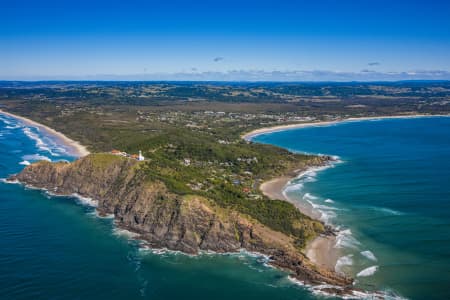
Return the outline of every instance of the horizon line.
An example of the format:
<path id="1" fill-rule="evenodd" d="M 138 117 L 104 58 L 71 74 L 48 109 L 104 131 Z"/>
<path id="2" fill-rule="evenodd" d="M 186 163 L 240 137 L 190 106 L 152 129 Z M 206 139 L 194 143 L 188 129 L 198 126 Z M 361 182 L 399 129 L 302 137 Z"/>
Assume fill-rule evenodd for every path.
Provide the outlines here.
<path id="1" fill-rule="evenodd" d="M 36 80 L 34 79 L 22 79 L 18 80 L 10 79 L 0 79 L 0 83 L 51 83 L 66 82 L 73 83 L 96 82 L 114 82 L 118 83 L 123 82 L 137 82 L 160 83 L 391 83 L 414 82 L 450 82 L 450 79 L 418 79 L 380 80 L 350 80 L 346 81 L 332 80 L 295 80 L 291 81 L 287 80 L 175 80 L 164 80 L 166 79 L 158 80 L 151 79 L 149 80 L 127 79 L 51 79 Z"/>

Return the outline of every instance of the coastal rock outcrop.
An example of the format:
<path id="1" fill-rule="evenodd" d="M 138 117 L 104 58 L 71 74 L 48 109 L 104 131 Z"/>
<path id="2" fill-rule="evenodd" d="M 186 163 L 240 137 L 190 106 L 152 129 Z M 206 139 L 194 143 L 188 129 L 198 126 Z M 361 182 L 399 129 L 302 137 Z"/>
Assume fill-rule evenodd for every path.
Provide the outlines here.
<path id="1" fill-rule="evenodd" d="M 306 283 L 315 284 L 325 283 L 341 287 L 336 291 L 341 291 L 352 284 L 351 279 L 313 265 L 296 246 L 293 238 L 283 233 L 274 230 L 252 218 L 235 210 L 218 206 L 214 201 L 198 195 L 181 195 L 170 192 L 162 182 L 147 179 L 141 170 L 141 163 L 127 158 L 103 154 L 91 154 L 72 163 L 61 162 L 53 163 L 42 161 L 29 165 L 19 174 L 10 178 L 32 186 L 48 190 L 55 194 L 64 195 L 78 194 L 98 201 L 98 213 L 102 215 L 113 214 L 118 226 L 139 234 L 140 238 L 146 241 L 153 247 L 182 251 L 186 253 L 195 254 L 202 250 L 208 250 L 218 252 L 235 252 L 241 249 L 268 255 L 271 264 L 290 272 L 294 278 Z"/>

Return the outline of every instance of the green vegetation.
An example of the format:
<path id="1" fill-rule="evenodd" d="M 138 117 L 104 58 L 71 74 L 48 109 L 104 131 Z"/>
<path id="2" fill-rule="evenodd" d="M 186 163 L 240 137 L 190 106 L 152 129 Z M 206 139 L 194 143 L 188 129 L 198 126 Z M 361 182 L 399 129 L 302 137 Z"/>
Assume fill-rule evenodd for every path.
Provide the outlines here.
<path id="1" fill-rule="evenodd" d="M 91 161 L 93 167 L 96 168 L 100 168 L 98 169 L 104 168 L 115 162 L 123 160 L 127 159 L 126 158 L 114 155 L 103 153 L 97 153 L 96 155 L 90 156 L 90 163 Z"/>
<path id="2" fill-rule="evenodd" d="M 329 83 L 317 84 L 255 83 L 244 84 L 113 82 L 98 83 L 94 82 L 77 83 L 69 82 L 16 83 L 0 82 L 0 107 L 50 126 L 87 146 L 94 152 L 108 152 L 115 148 L 132 154 L 142 150 L 147 161 L 137 164 L 141 177 L 150 182 L 163 182 L 170 192 L 185 196 L 199 195 L 226 209 L 232 209 L 249 216 L 269 227 L 294 237 L 298 247 L 304 247 L 305 241 L 324 231 L 323 225 L 302 214 L 291 203 L 267 199 L 257 188 L 265 180 L 313 165 L 322 164 L 324 160 L 315 156 L 291 153 L 277 147 L 246 142 L 240 138 L 241 134 L 256 128 L 292 123 L 331 120 L 347 117 L 378 116 L 396 114 L 439 113 L 450 113 L 450 82 L 368 83 Z M 91 161 L 95 167 L 104 167 L 112 161 L 127 158 L 106 154 L 96 154 Z"/>

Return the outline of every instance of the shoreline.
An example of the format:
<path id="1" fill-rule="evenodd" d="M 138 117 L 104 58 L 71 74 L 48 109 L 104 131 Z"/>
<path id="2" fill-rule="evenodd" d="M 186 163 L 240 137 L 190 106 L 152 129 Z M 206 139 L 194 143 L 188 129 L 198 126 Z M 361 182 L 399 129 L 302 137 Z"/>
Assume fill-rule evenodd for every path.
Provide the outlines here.
<path id="1" fill-rule="evenodd" d="M 335 267 L 340 255 L 338 249 L 334 247 L 336 243 L 336 237 L 332 235 L 321 235 L 308 242 L 307 246 L 305 248 L 304 253 L 308 258 L 312 262 L 316 265 L 320 266 L 332 271 L 335 271 Z M 259 188 L 264 195 L 273 200 L 283 200 L 292 204 L 301 212 L 312 219 L 319 220 L 320 218 L 320 213 L 314 210 L 312 206 L 305 202 L 295 201 L 288 197 L 285 192 L 285 188 L 289 185 L 292 180 L 301 176 L 305 173 L 302 172 L 295 176 L 286 176 L 278 177 L 262 183 Z M 307 171 L 317 167 L 311 167 L 306 170 Z"/>
<path id="2" fill-rule="evenodd" d="M 346 122 L 353 122 L 374 120 L 395 119 L 421 118 L 432 117 L 450 117 L 450 115 L 427 115 L 415 114 L 413 115 L 401 115 L 365 117 L 356 117 L 344 118 L 331 121 L 322 121 L 301 123 L 297 123 L 282 125 L 278 125 L 256 129 L 241 135 L 241 138 L 247 141 L 250 141 L 257 136 L 262 134 L 271 133 L 293 129 L 322 126 L 328 126 Z"/>
<path id="3" fill-rule="evenodd" d="M 416 114 L 414 115 L 400 115 L 372 117 L 359 117 L 346 118 L 330 121 L 323 121 L 281 125 L 257 129 L 241 135 L 241 138 L 247 141 L 251 141 L 256 136 L 263 134 L 301 128 L 321 126 L 328 126 L 346 122 L 352 122 L 373 120 L 394 119 L 414 118 L 435 117 L 450 117 L 450 115 L 424 115 Z M 286 188 L 293 179 L 297 178 L 310 169 L 316 168 L 310 167 L 294 176 L 287 175 L 271 179 L 262 183 L 259 187 L 260 191 L 266 196 L 271 199 L 283 200 L 292 204 L 304 214 L 316 220 L 320 220 L 320 213 L 314 210 L 309 204 L 298 201 L 294 201 L 287 196 L 285 192 Z M 308 243 L 304 252 L 308 259 L 316 265 L 324 267 L 335 272 L 335 267 L 340 255 L 338 249 L 334 247 L 336 243 L 336 236 L 327 235 L 329 236 L 321 235 Z"/>
<path id="4" fill-rule="evenodd" d="M 0 114 L 1 114 L 17 119 L 21 121 L 27 125 L 38 128 L 38 129 L 43 131 L 54 137 L 68 148 L 69 153 L 74 155 L 78 157 L 83 157 L 89 155 L 90 153 L 85 146 L 81 144 L 77 141 L 71 139 L 62 133 L 55 130 L 47 126 L 27 118 L 7 112 L 1 109 L 0 110 Z"/>

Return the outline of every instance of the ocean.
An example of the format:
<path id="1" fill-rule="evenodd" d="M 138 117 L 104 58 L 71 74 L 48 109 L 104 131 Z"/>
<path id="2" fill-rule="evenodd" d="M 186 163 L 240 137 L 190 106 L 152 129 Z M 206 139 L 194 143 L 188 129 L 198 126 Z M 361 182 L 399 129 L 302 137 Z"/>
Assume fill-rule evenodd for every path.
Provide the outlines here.
<path id="1" fill-rule="evenodd" d="M 411 299 L 450 299 L 450 118 L 446 117 L 390 119 L 348 122 L 323 127 L 317 126 L 255 136 L 254 141 L 277 145 L 293 151 L 337 155 L 341 161 L 331 168 L 318 172 L 310 172 L 305 176 L 292 181 L 286 192 L 291 199 L 309 204 L 321 213 L 323 221 L 340 229 L 337 242 L 341 256 L 336 265 L 337 271 L 343 271 L 355 277 L 359 287 L 372 290 L 386 290 Z"/>
<path id="2" fill-rule="evenodd" d="M 358 286 L 368 289 L 388 291 L 412 299 L 449 299 L 450 293 L 446 286 L 450 281 L 450 159 L 450 118 L 421 118 L 341 123 L 334 126 L 305 128 L 261 135 L 254 138 L 258 142 L 274 144 L 296 151 L 338 155 L 342 161 L 333 167 L 294 180 L 287 191 L 290 197 L 299 201 L 308 201 L 322 212 L 322 219 L 340 229 L 339 244 L 342 254 L 338 269 L 357 276 Z M 221 255 L 205 253 L 198 256 L 188 256 L 180 253 L 147 249 L 127 232 L 116 229 L 112 219 L 97 217 L 94 202 L 74 197 L 55 197 L 46 192 L 18 185 L 0 182 L 0 299 L 292 299 L 324 299 L 306 287 L 300 286 L 291 281 L 285 273 L 267 266 L 265 257 L 245 253 Z M 20 171 L 26 164 L 39 160 L 74 160 L 69 151 L 51 136 L 13 118 L 0 115 L 0 177 L 5 178 Z"/>
<path id="3" fill-rule="evenodd" d="M 196 256 L 190 256 L 175 252 L 147 249 L 128 232 L 116 229 L 112 219 L 97 217 L 93 201 L 73 197 L 55 197 L 45 192 L 14 184 L 0 182 L 0 299 L 139 299 L 260 299 L 317 299 L 308 290 L 292 282 L 285 273 L 268 266 L 266 258 L 248 253 L 221 255 L 206 253 Z M 43 159 L 52 161 L 65 160 L 71 161 L 76 158 L 69 155 L 71 151 L 58 143 L 53 137 L 31 126 L 27 126 L 15 119 L 0 114 L 0 178 L 5 178 L 20 171 L 27 164 Z"/>

